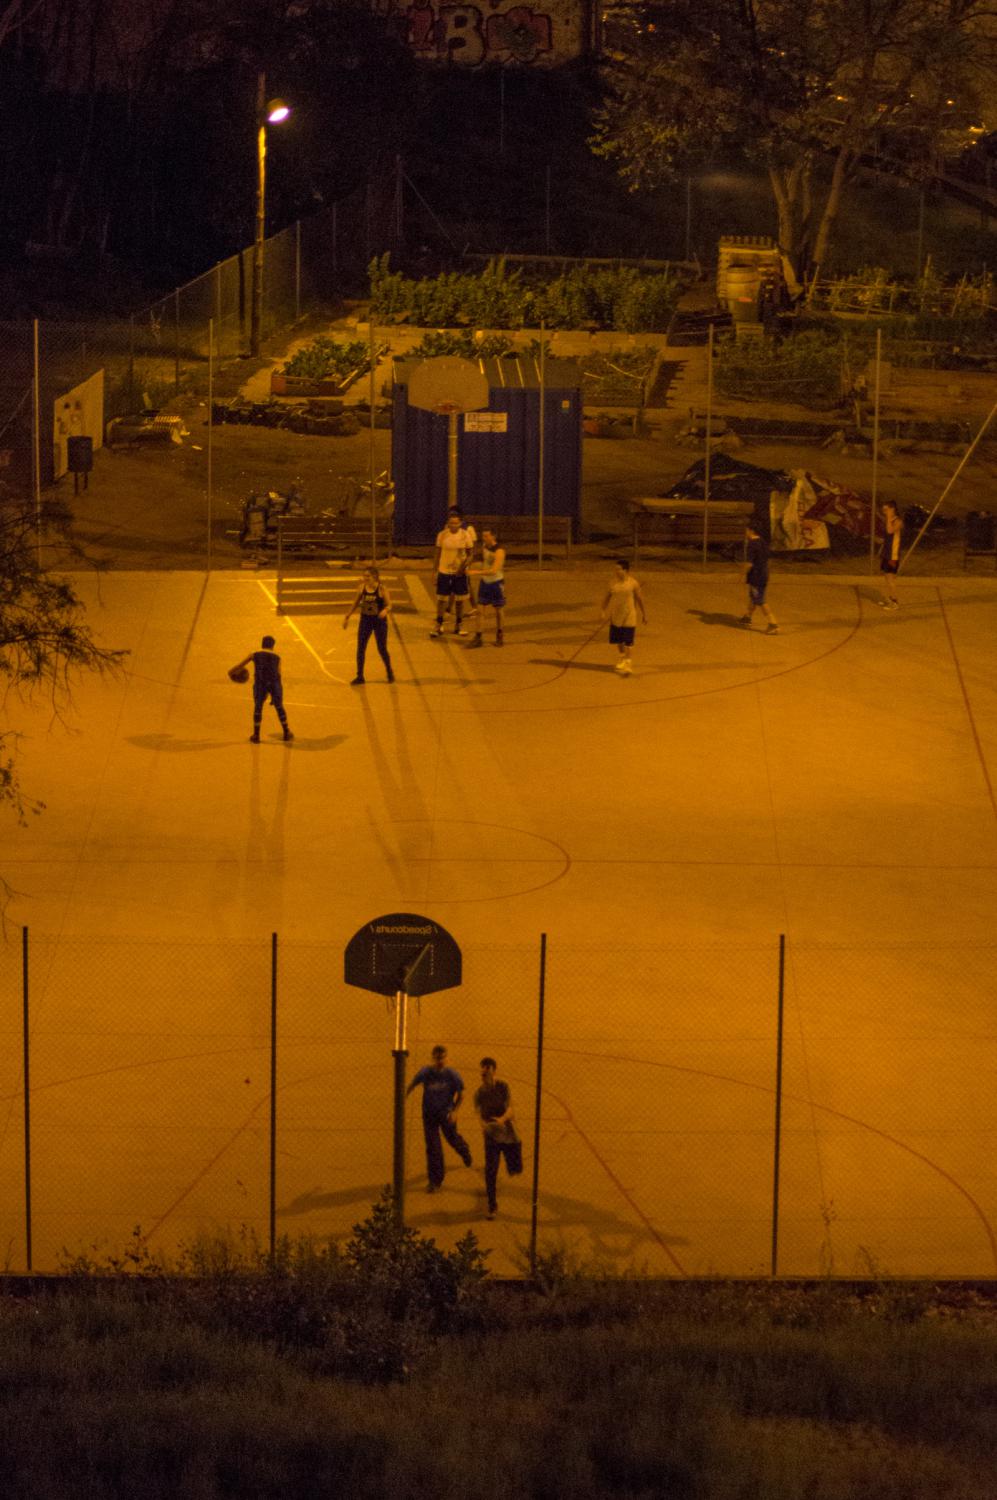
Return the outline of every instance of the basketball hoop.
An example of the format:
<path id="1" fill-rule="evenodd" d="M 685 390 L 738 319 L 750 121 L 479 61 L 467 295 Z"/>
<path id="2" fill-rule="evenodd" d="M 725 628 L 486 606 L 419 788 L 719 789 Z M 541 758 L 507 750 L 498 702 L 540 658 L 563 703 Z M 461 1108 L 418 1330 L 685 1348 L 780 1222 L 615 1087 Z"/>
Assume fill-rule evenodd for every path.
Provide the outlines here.
<path id="1" fill-rule="evenodd" d="M 441 415 L 450 416 L 460 412 L 462 408 L 458 403 L 450 401 L 444 401 L 439 403 L 433 408 L 436 413 Z"/>

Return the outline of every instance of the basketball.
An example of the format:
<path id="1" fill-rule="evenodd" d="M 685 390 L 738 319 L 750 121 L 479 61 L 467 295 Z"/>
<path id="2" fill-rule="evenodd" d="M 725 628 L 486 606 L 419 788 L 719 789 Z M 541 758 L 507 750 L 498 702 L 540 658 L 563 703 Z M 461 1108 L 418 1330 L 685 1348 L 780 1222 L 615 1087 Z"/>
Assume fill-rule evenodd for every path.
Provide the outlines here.
<path id="1" fill-rule="evenodd" d="M 229 670 L 228 675 L 233 682 L 240 683 L 244 683 L 248 681 L 250 673 L 247 667 L 243 666 L 239 667 L 235 667 Z"/>

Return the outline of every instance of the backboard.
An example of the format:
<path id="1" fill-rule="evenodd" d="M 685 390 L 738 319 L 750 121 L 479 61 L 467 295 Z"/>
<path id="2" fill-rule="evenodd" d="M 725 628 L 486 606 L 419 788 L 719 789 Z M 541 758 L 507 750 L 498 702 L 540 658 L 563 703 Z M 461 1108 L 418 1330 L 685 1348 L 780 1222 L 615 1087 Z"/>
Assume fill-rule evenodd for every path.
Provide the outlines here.
<path id="1" fill-rule="evenodd" d="M 461 952 L 454 938 L 444 929 L 430 919 L 412 913 L 396 913 L 374 919 L 356 932 L 347 945 L 344 954 L 344 978 L 346 983 L 376 993 L 392 996 L 401 991 L 411 996 L 420 996 L 461 985 L 462 976 Z"/>
<path id="2" fill-rule="evenodd" d="M 486 408 L 489 403 L 489 384 L 486 376 L 474 361 L 455 356 L 441 356 L 421 361 L 411 372 L 408 385 L 408 405 L 440 413 L 449 414 Z"/>

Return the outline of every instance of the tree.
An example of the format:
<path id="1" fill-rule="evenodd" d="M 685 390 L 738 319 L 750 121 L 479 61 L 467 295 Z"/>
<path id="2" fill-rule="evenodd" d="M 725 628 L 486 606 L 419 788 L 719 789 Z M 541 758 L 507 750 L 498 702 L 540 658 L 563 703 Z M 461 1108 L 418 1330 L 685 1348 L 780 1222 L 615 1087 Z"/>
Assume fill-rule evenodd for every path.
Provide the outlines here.
<path id="1" fill-rule="evenodd" d="M 671 0 L 665 4 L 630 4 L 620 10 L 603 67 L 604 95 L 595 117 L 594 151 L 613 159 L 633 190 L 659 186 L 711 150 L 735 148 L 764 166 L 773 193 L 781 249 L 801 276 L 827 260 L 844 190 L 865 159 L 878 152 L 899 157 L 913 171 L 931 157 L 947 134 L 961 127 L 963 141 L 992 93 L 997 70 L 997 28 L 990 0 Z"/>
<path id="2" fill-rule="evenodd" d="M 72 682 L 80 672 L 109 672 L 118 668 L 127 652 L 98 646 L 83 616 L 83 605 L 69 580 L 46 571 L 39 563 L 37 521 L 33 504 L 0 488 L 0 679 L 4 683 L 3 702 L 8 713 L 15 704 L 46 693 L 57 716 L 70 705 Z M 22 823 L 45 805 L 23 793 L 17 767 L 18 731 L 0 725 L 0 803 Z M 47 535 L 64 537 L 73 555 L 82 556 L 69 535 L 70 515 L 59 503 L 45 502 L 41 519 Z"/>

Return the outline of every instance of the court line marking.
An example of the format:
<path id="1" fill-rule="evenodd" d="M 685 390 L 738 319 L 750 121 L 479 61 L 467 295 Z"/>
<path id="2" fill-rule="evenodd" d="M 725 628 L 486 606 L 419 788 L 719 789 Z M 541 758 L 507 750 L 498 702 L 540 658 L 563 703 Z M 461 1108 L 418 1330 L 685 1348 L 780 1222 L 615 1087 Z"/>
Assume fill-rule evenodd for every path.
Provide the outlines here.
<path id="1" fill-rule="evenodd" d="M 347 685 L 347 680 L 329 671 L 322 659 L 297 625 L 292 617 L 285 615 L 280 617 L 286 622 L 315 661 L 319 668 L 327 677 L 341 685 Z M 277 610 L 277 599 L 262 580 L 256 578 L 256 583 Z"/>
<path id="2" fill-rule="evenodd" d="M 940 586 L 937 591 L 941 614 L 971 734 L 994 818 L 997 820 L 997 800 L 969 696 L 960 662 L 956 650 L 955 643 Z"/>

